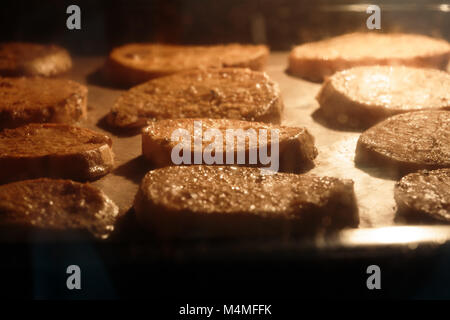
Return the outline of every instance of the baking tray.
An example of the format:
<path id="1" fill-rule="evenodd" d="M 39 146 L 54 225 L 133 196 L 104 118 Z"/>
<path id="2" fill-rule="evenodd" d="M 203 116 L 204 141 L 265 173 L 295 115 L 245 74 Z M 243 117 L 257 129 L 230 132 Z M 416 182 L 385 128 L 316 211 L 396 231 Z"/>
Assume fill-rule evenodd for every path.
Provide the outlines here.
<path id="1" fill-rule="evenodd" d="M 334 130 L 326 126 L 315 113 L 318 107 L 315 97 L 321 85 L 287 75 L 285 69 L 287 65 L 287 53 L 271 53 L 266 71 L 271 78 L 279 84 L 285 106 L 282 125 L 305 126 L 314 136 L 319 154 L 315 161 L 315 167 L 309 172 L 317 175 L 351 179 L 355 182 L 355 191 L 359 208 L 360 222 L 360 228 L 390 226 L 395 224 L 395 202 L 393 196 L 395 180 L 382 178 L 383 170 L 375 167 L 362 170 L 354 166 L 354 157 L 356 145 L 360 132 L 353 132 Z M 113 172 L 94 183 L 115 201 L 120 209 L 121 213 L 125 213 L 130 209 L 141 178 L 148 170 L 152 169 L 141 156 L 141 135 L 130 136 L 118 135 L 107 128 L 104 118 L 116 99 L 124 90 L 113 89 L 103 84 L 99 75 L 99 71 L 104 61 L 103 58 L 84 58 L 76 59 L 71 78 L 89 86 L 88 107 L 89 120 L 83 125 L 96 130 L 100 130 L 112 137 L 116 163 L 116 168 Z"/>
<path id="2" fill-rule="evenodd" d="M 112 138 L 116 164 L 115 171 L 92 183 L 103 190 L 119 207 L 121 215 L 116 232 L 109 240 L 103 241 L 80 237 L 77 241 L 53 241 L 1 244 L 0 252 L 11 259 L 0 264 L 0 268 L 18 276 L 12 277 L 8 294 L 36 298 L 56 298 L 179 297 L 209 297 L 208 292 L 213 292 L 218 297 L 283 297 L 284 287 L 289 282 L 301 286 L 308 297 L 450 297 L 450 280 L 446 272 L 450 267 L 450 226 L 402 226 L 397 222 L 393 194 L 394 180 L 383 178 L 381 170 L 376 168 L 356 169 L 353 160 L 356 143 L 360 133 L 334 130 L 324 125 L 314 114 L 318 106 L 315 97 L 321 85 L 286 75 L 287 52 L 271 53 L 266 70 L 269 76 L 279 84 L 285 106 L 282 125 L 305 126 L 314 135 L 319 153 L 311 173 L 354 180 L 361 225 L 356 229 L 349 229 L 330 235 L 311 238 L 296 238 L 232 240 L 200 240 L 163 242 L 140 228 L 134 217 L 132 205 L 140 180 L 151 167 L 141 156 L 141 135 L 126 135 L 109 130 L 105 122 L 105 117 L 117 98 L 125 90 L 111 87 L 102 81 L 99 72 L 104 62 L 104 57 L 75 57 L 73 70 L 66 76 L 88 86 L 88 119 L 80 125 L 109 134 Z M 68 292 L 64 286 L 64 267 L 69 264 L 79 264 L 87 274 L 86 286 L 91 289 L 78 293 Z M 369 264 L 381 265 L 387 284 L 382 294 L 368 291 L 365 285 L 366 269 Z"/>

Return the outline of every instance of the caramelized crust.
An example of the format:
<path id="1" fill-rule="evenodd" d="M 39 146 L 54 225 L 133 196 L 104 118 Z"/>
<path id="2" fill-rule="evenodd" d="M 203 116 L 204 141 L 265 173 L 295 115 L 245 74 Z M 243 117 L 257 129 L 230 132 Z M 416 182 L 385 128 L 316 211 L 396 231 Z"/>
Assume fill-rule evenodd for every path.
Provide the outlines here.
<path id="1" fill-rule="evenodd" d="M 253 70 L 263 70 L 269 53 L 268 47 L 264 46 L 231 44 L 227 45 L 207 46 L 182 46 L 155 44 L 129 44 L 113 49 L 105 66 L 105 73 L 109 80 L 115 83 L 129 86 L 138 84 L 153 78 L 171 74 L 182 71 L 193 69 L 213 67 L 240 67 L 249 68 Z"/>
<path id="2" fill-rule="evenodd" d="M 106 174 L 112 169 L 114 161 L 111 147 L 112 142 L 109 137 L 91 130 L 62 124 L 31 124 L 14 129 L 6 129 L 0 132 L 0 182 L 4 183 L 12 181 L 41 177 L 68 178 L 78 180 L 89 180 L 98 178 Z"/>
<path id="3" fill-rule="evenodd" d="M 0 128 L 13 128 L 30 123 L 43 123 L 47 122 L 72 124 L 86 117 L 87 109 L 87 88 L 79 83 L 70 80 L 58 79 L 36 78 L 0 78 Z"/>
<path id="4" fill-rule="evenodd" d="M 450 167 L 450 111 L 419 111 L 397 115 L 389 118 L 362 133 L 358 141 L 356 150 L 355 161 L 358 166 L 382 166 L 389 172 L 396 176 L 405 174 L 423 169 L 434 169 Z"/>
<path id="5" fill-rule="evenodd" d="M 143 227 L 149 228 L 161 236 L 176 237 L 204 236 L 215 237 L 286 235 L 291 234 L 308 234 L 323 230 L 339 229 L 345 227 L 357 227 L 359 219 L 353 188 L 353 181 L 327 177 L 281 173 L 264 176 L 258 168 L 217 166 L 173 166 L 150 171 L 144 178 L 136 196 L 134 206 L 137 216 Z"/>
<path id="6" fill-rule="evenodd" d="M 417 220 L 428 222 L 432 221 L 442 223 L 450 223 L 450 168 L 431 171 L 423 171 L 409 174 L 401 179 L 395 186 L 395 198 L 398 209 L 398 214 L 408 220 L 410 219 L 414 222 Z"/>
<path id="7" fill-rule="evenodd" d="M 382 66 L 374 66 L 370 67 L 357 67 L 336 73 L 325 81 L 317 97 L 323 115 L 328 119 L 343 128 L 350 128 L 365 129 L 393 115 L 406 112 L 433 109 L 439 109 L 450 110 L 450 75 L 442 71 L 430 69 L 423 69 L 399 66 L 394 67 Z"/>
<path id="8" fill-rule="evenodd" d="M 67 71 L 71 68 L 72 62 L 69 53 L 64 49 L 55 45 L 43 45 L 31 43 L 13 42 L 9 43 L 4 43 L 0 44 L 0 75 L 5 76 L 43 76 L 48 77 L 58 75 Z"/>
<path id="9" fill-rule="evenodd" d="M 142 150 L 145 157 L 154 164 L 158 166 L 164 166 L 173 165 L 171 158 L 171 153 L 173 149 L 181 141 L 172 141 L 171 137 L 174 131 L 178 129 L 188 130 L 190 137 L 191 163 L 193 163 L 194 156 L 194 121 L 201 121 L 203 134 L 210 129 L 216 129 L 220 130 L 223 140 L 223 163 L 226 164 L 226 130 L 232 129 L 246 143 L 243 145 L 238 145 L 236 141 L 233 150 L 235 160 L 238 152 L 245 152 L 246 165 L 249 165 L 250 144 L 248 137 L 246 140 L 245 135 L 248 130 L 253 130 L 258 138 L 256 152 L 258 155 L 260 147 L 266 147 L 269 153 L 271 149 L 271 130 L 278 130 L 279 157 L 280 171 L 293 172 L 301 171 L 309 168 L 313 166 L 313 161 L 317 155 L 317 150 L 314 145 L 314 138 L 305 128 L 293 127 L 288 127 L 257 122 L 253 122 L 225 119 L 168 119 L 151 122 L 142 132 Z M 204 152 L 205 148 L 213 142 L 202 137 L 202 152 Z M 259 141 L 260 135 L 260 130 L 267 132 L 267 141 Z M 258 161 L 257 166 L 265 166 Z M 239 129 L 243 131 L 236 131 Z"/>
<path id="10" fill-rule="evenodd" d="M 87 231 L 100 238 L 105 238 L 114 230 L 114 222 L 118 214 L 118 207 L 100 190 L 89 184 L 83 184 L 67 180 L 55 180 L 42 178 L 42 179 L 20 181 L 0 186 L 0 227 L 9 229 L 20 228 L 24 230 L 35 228 L 41 229 L 66 231 L 75 230 Z"/>
<path id="11" fill-rule="evenodd" d="M 447 41 L 428 37 L 423 35 L 394 33 L 390 34 L 372 33 L 351 33 L 320 41 L 303 44 L 294 48 L 290 54 L 288 71 L 292 74 L 314 81 L 321 81 L 338 71 L 357 66 L 384 65 L 402 65 L 414 67 L 423 67 L 444 69 L 450 56 L 450 45 Z"/>
<path id="12" fill-rule="evenodd" d="M 222 118 L 275 123 L 280 123 L 283 106 L 278 85 L 269 79 L 265 73 L 236 68 L 214 69 L 194 70 L 152 80 L 131 89 L 118 98 L 108 117 L 109 125 L 120 128 L 133 128 L 145 126 L 149 120 L 180 118 Z"/>

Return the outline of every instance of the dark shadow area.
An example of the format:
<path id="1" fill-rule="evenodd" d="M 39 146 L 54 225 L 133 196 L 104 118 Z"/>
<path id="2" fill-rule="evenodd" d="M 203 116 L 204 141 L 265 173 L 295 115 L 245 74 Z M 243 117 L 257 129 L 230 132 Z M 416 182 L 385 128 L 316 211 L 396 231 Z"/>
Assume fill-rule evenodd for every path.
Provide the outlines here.
<path id="1" fill-rule="evenodd" d="M 245 43 L 265 43 L 273 50 L 290 50 L 295 45 L 358 30 L 365 30 L 364 22 L 367 18 L 366 10 L 356 11 L 349 5 L 352 1 L 332 1 L 284 0 L 270 1 L 254 0 L 202 1 L 180 0 L 171 1 L 161 0 L 77 0 L 76 2 L 67 0 L 3 0 L 0 15 L 0 38 L 4 41 L 27 41 L 58 44 L 66 48 L 75 55 L 93 55 L 106 54 L 114 47 L 132 42 L 150 42 L 188 44 L 211 44 L 236 42 Z M 382 5 L 390 2 L 383 0 L 378 3 L 383 7 L 382 32 L 400 32 L 421 33 L 449 39 L 450 35 L 450 20 L 446 11 L 436 10 L 443 1 L 439 0 L 415 0 L 408 3 L 410 10 L 391 9 Z M 66 26 L 66 8 L 74 3 L 81 8 L 81 30 L 68 30 Z"/>
<path id="2" fill-rule="evenodd" d="M 311 115 L 314 121 L 329 129 L 339 131 L 354 132 L 358 132 L 360 133 L 364 130 L 347 127 L 344 125 L 338 122 L 337 119 L 331 119 L 328 117 L 326 117 L 322 109 L 318 107 Z"/>
<path id="3" fill-rule="evenodd" d="M 281 154 L 279 161 L 279 172 L 291 173 L 300 174 L 305 173 L 313 169 L 315 165 L 314 161 L 302 159 L 302 155 L 295 153 L 290 153 L 286 155 Z"/>
<path id="4" fill-rule="evenodd" d="M 449 225 L 450 222 L 442 221 L 435 219 L 423 212 L 418 212 L 414 210 L 404 210 L 397 209 L 394 219 L 395 224 L 418 225 Z"/>
<path id="5" fill-rule="evenodd" d="M 113 134 L 118 137 L 130 137 L 135 136 L 141 133 L 141 128 L 125 129 L 121 129 L 110 126 L 107 120 L 107 115 L 106 115 L 99 119 L 96 125 L 100 128 Z"/>
<path id="6" fill-rule="evenodd" d="M 97 86 L 109 89 L 129 90 L 132 86 L 128 86 L 111 81 L 109 81 L 104 71 L 104 67 L 103 66 L 98 68 L 98 69 L 87 75 L 86 79 L 88 84 Z"/>
<path id="7" fill-rule="evenodd" d="M 336 249 L 317 252 L 309 247 L 299 246 L 298 242 L 283 242 L 267 240 L 263 242 L 236 241 L 227 242 L 218 241 L 206 243 L 186 241 L 177 243 L 173 242 L 134 243 L 133 246 L 118 244 L 101 250 L 105 261 L 116 262 L 108 264 L 108 271 L 122 297 L 147 297 L 182 298 L 186 296 L 204 298 L 213 293 L 215 297 L 225 298 L 231 294 L 236 298 L 252 297 L 257 298 L 289 298 L 293 292 L 286 290 L 286 282 L 302 288 L 297 296 L 318 297 L 353 297 L 362 298 L 413 297 L 421 293 L 426 287 L 434 268 L 439 262 L 443 250 L 426 250 L 420 247 L 416 250 L 406 250 L 407 246 L 387 248 L 383 247 L 374 247 L 365 251 Z M 385 285 L 382 291 L 367 291 L 365 269 L 375 261 L 381 268 Z"/>
<path id="8" fill-rule="evenodd" d="M 376 166 L 368 166 L 360 164 L 356 162 L 355 163 L 355 167 L 365 172 L 373 177 L 382 179 L 391 180 L 398 180 L 402 177 L 401 176 L 398 172 L 398 171 L 391 168 L 387 168 Z"/>
<path id="9" fill-rule="evenodd" d="M 364 171 L 374 177 L 391 180 L 399 180 L 407 174 L 423 170 L 433 170 L 438 168 L 428 165 L 428 167 L 421 163 L 411 161 L 405 156 L 402 160 L 398 160 L 394 157 L 390 157 L 380 152 L 376 152 L 364 146 L 364 143 L 360 144 L 358 142 L 355 153 L 354 163 L 356 167 Z"/>
<path id="10" fill-rule="evenodd" d="M 299 75 L 295 74 L 291 72 L 290 72 L 288 68 L 287 67 L 284 71 L 285 74 L 290 77 L 294 78 L 299 79 L 313 83 L 320 84 L 324 83 L 322 82 L 324 81 L 316 80 L 316 81 L 314 80 L 305 78 Z"/>
<path id="11" fill-rule="evenodd" d="M 138 222 L 136 218 L 134 209 L 132 206 L 127 212 L 119 217 L 116 222 L 114 231 L 109 239 L 109 243 L 130 244 L 130 246 L 132 242 L 140 241 L 143 239 L 152 240 L 151 234 L 150 234 L 143 229 Z"/>
<path id="12" fill-rule="evenodd" d="M 0 243 L 13 245 L 20 244 L 28 244 L 37 243 L 41 244 L 50 243 L 90 243 L 98 241 L 102 241 L 100 239 L 95 237 L 88 229 L 69 229 L 59 230 L 48 228 L 33 228 L 25 226 L 16 226 L 6 225 L 0 227 Z"/>
<path id="13" fill-rule="evenodd" d="M 93 85 L 109 89 L 128 89 L 127 87 L 119 86 L 107 80 L 103 72 L 103 67 L 99 67 L 98 69 L 91 73 L 87 75 L 86 80 L 89 85 Z"/>
<path id="14" fill-rule="evenodd" d="M 141 155 L 115 168 L 113 172 L 115 174 L 121 176 L 138 184 L 139 184 L 146 173 L 151 170 L 156 169 Z"/>
<path id="15" fill-rule="evenodd" d="M 294 170 L 294 173 L 299 174 L 307 173 L 307 172 L 311 170 L 315 167 L 315 163 L 313 161 L 309 161 L 305 163 L 300 167 Z"/>

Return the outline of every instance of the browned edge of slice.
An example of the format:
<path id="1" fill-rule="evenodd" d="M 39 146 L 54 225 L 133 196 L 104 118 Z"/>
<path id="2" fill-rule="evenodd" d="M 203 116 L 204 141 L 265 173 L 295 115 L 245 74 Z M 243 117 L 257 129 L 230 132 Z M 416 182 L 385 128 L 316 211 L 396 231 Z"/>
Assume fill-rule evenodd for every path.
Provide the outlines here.
<path id="1" fill-rule="evenodd" d="M 16 42 L 0 43 L 0 75 L 5 76 L 38 76 L 49 77 L 58 76 L 65 73 L 71 69 L 72 65 L 72 61 L 70 55 L 66 49 L 56 45 L 43 45 L 34 43 Z"/>
<path id="2" fill-rule="evenodd" d="M 223 118 L 280 124 L 284 105 L 278 84 L 273 81 L 264 73 L 242 68 L 210 68 L 202 70 L 191 70 L 152 80 L 132 88 L 121 95 L 116 101 L 106 118 L 107 122 L 111 129 L 123 132 L 139 133 L 137 129 L 144 127 L 152 120 L 187 118 L 210 118 L 219 119 Z M 235 90 L 231 90 L 231 84 L 240 89 L 242 78 L 250 80 L 246 82 L 245 90 L 248 94 L 245 99 L 235 97 Z M 210 82 L 199 81 L 198 76 L 202 79 L 212 77 Z M 238 78 L 240 80 L 226 80 L 232 77 Z M 262 90 L 255 89 L 261 83 Z M 258 104 L 252 102 L 255 98 Z M 211 81 L 218 84 L 212 85 Z"/>
<path id="3" fill-rule="evenodd" d="M 267 63 L 269 54 L 269 50 L 266 46 L 260 45 L 240 45 L 236 44 L 212 46 L 189 46 L 157 44 L 147 44 L 151 48 L 159 47 L 166 48 L 174 54 L 180 53 L 178 59 L 183 58 L 182 52 L 186 52 L 189 57 L 189 51 L 193 48 L 201 48 L 205 51 L 210 50 L 215 62 L 206 62 L 199 58 L 198 62 L 189 67 L 179 67 L 174 69 L 173 66 L 156 65 L 153 67 L 150 63 L 144 68 L 127 63 L 126 52 L 135 45 L 145 46 L 145 44 L 135 44 L 131 43 L 115 48 L 111 51 L 102 70 L 103 77 L 113 85 L 124 87 L 130 87 L 158 77 L 165 76 L 178 72 L 194 69 L 202 69 L 210 67 L 226 67 L 249 68 L 256 71 L 262 71 Z M 228 46 L 242 46 L 243 50 L 241 57 L 232 59 L 226 59 L 226 52 L 221 58 L 221 53 L 217 52 L 219 48 L 224 48 L 225 53 Z M 252 55 L 247 54 L 248 48 L 254 47 L 254 51 Z M 189 58 L 195 60 L 195 55 Z"/>
<path id="4" fill-rule="evenodd" d="M 369 146 L 358 140 L 355 155 L 355 165 L 360 168 L 372 168 L 381 172 L 379 176 L 385 177 L 389 177 L 393 179 L 397 179 L 409 173 L 424 169 L 433 170 L 441 167 L 437 166 L 420 164 L 394 159 L 378 152 Z"/>
<path id="5" fill-rule="evenodd" d="M 87 119 L 87 101 L 88 91 L 87 87 L 72 80 L 58 79 L 52 79 L 37 77 L 31 78 L 0 78 L 0 91 L 3 95 L 3 99 L 0 102 L 0 129 L 7 128 L 14 128 L 31 123 L 59 123 L 74 124 L 81 120 Z"/>
<path id="6" fill-rule="evenodd" d="M 447 198 L 450 197 L 450 191 L 444 188 L 450 185 L 450 168 L 445 168 L 431 171 L 423 170 L 408 174 L 400 179 L 395 185 L 394 192 L 394 196 L 397 206 L 396 219 L 402 222 L 417 224 L 450 224 L 450 208 L 447 201 L 443 198 L 447 192 Z"/>
<path id="7" fill-rule="evenodd" d="M 106 61 L 102 69 L 101 70 L 101 74 L 105 82 L 107 82 L 114 86 L 121 88 L 129 88 L 140 84 L 158 77 L 166 76 L 172 74 L 172 72 L 157 71 L 149 72 L 140 69 L 128 67 L 117 61 L 110 56 Z"/>
<path id="8" fill-rule="evenodd" d="M 19 181 L 0 186 L 0 235 L 0 241 L 31 241 L 78 240 L 89 239 L 89 235 L 102 239 L 108 238 L 114 229 L 115 222 L 119 212 L 117 205 L 99 189 L 88 183 L 83 184 L 69 180 L 63 180 L 40 178 L 41 179 Z"/>
<path id="9" fill-rule="evenodd" d="M 234 59 L 231 61 L 224 61 L 222 67 L 235 68 L 248 68 L 254 71 L 264 71 L 269 57 L 270 51 L 268 47 L 264 45 L 243 45 L 244 48 L 247 48 L 247 50 L 253 50 L 250 48 L 254 48 L 254 53 L 253 51 L 251 55 L 246 53 L 242 54 L 241 59 Z"/>
<path id="10" fill-rule="evenodd" d="M 266 148 L 270 155 L 272 148 L 271 136 L 270 134 L 271 130 L 277 130 L 278 134 L 278 145 L 279 155 L 278 160 L 279 166 L 279 170 L 283 172 L 303 172 L 314 167 L 314 160 L 317 155 L 317 150 L 314 144 L 314 137 L 310 134 L 306 128 L 272 125 L 259 122 L 252 122 L 236 120 L 222 119 L 170 119 L 155 121 L 142 130 L 142 152 L 145 158 L 158 167 L 174 165 L 171 157 L 172 149 L 181 141 L 171 141 L 172 134 L 178 129 L 182 129 L 187 130 L 190 134 L 191 143 L 190 156 L 191 164 L 194 164 L 194 134 L 193 130 L 195 122 L 202 123 L 202 130 L 203 134 L 210 129 L 219 129 L 223 138 L 222 163 L 225 164 L 227 151 L 226 144 L 226 129 L 238 130 L 241 129 L 242 133 L 236 131 L 234 132 L 246 142 L 243 150 L 233 147 L 233 155 L 234 163 L 236 163 L 238 153 L 245 153 L 245 166 L 250 166 L 249 161 L 250 152 L 256 154 L 258 160 L 260 160 L 259 151 L 261 147 Z M 269 140 L 265 143 L 257 142 L 256 148 L 250 148 L 249 138 L 245 136 L 249 129 L 255 130 L 258 138 L 260 129 L 266 130 Z M 214 142 L 204 140 L 202 150 L 203 152 L 206 146 Z M 263 167 L 269 166 L 258 161 L 254 166 Z M 202 164 L 206 164 L 202 156 Z"/>
<path id="11" fill-rule="evenodd" d="M 427 110 L 400 114 L 388 118 L 365 131 L 360 136 L 357 143 L 354 162 L 356 166 L 362 168 L 375 168 L 381 172 L 381 176 L 388 178 L 400 178 L 406 174 L 421 170 L 432 170 L 449 167 L 450 165 L 450 159 L 443 163 L 437 163 L 440 161 L 433 161 L 417 160 L 414 149 L 409 150 L 399 157 L 390 153 L 392 151 L 381 149 L 379 146 L 368 140 L 367 135 L 373 136 L 377 139 L 396 139 L 399 133 L 394 134 L 392 124 L 399 119 L 404 122 L 399 125 L 405 125 L 405 118 L 410 130 L 412 125 L 420 123 L 422 128 L 414 128 L 414 148 L 424 148 L 421 144 L 424 139 L 433 140 L 435 145 L 443 144 L 436 141 L 436 137 L 430 136 L 430 134 L 436 135 L 433 129 L 427 132 L 421 131 L 428 121 L 432 127 L 432 124 L 434 129 L 438 125 L 427 118 L 426 123 L 423 118 L 418 122 L 411 118 L 441 116 L 446 118 L 450 118 L 450 111 L 431 111 Z M 380 127 L 385 133 L 388 132 L 389 137 L 378 134 Z M 447 139 L 450 137 L 448 133 L 439 137 Z M 429 149 L 429 156 L 427 160 L 430 160 L 432 156 Z M 397 125 L 395 129 L 404 129 Z M 444 126 L 439 129 L 445 130 Z M 447 123 L 447 129 L 449 128 Z"/>
<path id="12" fill-rule="evenodd" d="M 325 80 L 319 92 L 316 97 L 320 107 L 316 112 L 326 121 L 328 126 L 339 129 L 360 130 L 365 130 L 391 116 L 402 113 L 413 112 L 427 110 L 446 110 L 450 111 L 450 97 L 445 93 L 447 86 L 450 91 L 450 79 L 445 72 L 433 69 L 414 68 L 404 67 L 390 67 L 370 66 L 368 67 L 357 67 L 338 72 Z M 358 96 L 356 88 L 348 88 L 352 84 L 346 80 L 346 76 L 352 79 L 361 79 L 357 76 L 364 70 L 369 74 L 373 73 L 382 75 L 386 75 L 388 67 L 394 74 L 408 76 L 409 79 L 413 78 L 426 79 L 429 83 L 433 83 L 434 88 L 432 92 L 425 91 L 424 95 L 428 95 L 428 102 L 409 101 L 408 105 L 403 105 L 392 103 L 392 105 L 384 104 L 380 101 L 366 101 L 364 95 Z M 395 93 L 393 98 L 390 91 L 386 90 L 386 95 L 391 95 L 391 99 L 396 100 Z M 411 94 L 408 89 L 401 93 L 407 96 Z M 422 83 L 417 82 L 418 90 Z"/>
<path id="13" fill-rule="evenodd" d="M 183 238 L 236 238 L 309 236 L 332 232 L 343 228 L 357 227 L 359 223 L 358 209 L 353 188 L 353 181 L 302 174 L 279 173 L 262 177 L 259 168 L 206 166 L 172 166 L 151 171 L 143 178 L 134 202 L 134 208 L 141 226 L 162 238 L 168 239 Z M 295 183 L 303 180 L 315 180 L 307 190 L 298 190 Z M 226 212 L 220 211 L 224 204 L 219 204 L 210 199 L 220 197 L 222 193 L 226 198 Z M 233 182 L 224 183 L 221 179 L 227 180 L 230 170 L 235 172 Z M 287 199 L 291 199 L 287 207 L 277 203 Z M 158 190 L 164 190 L 164 196 L 160 198 Z M 200 186 L 203 191 L 204 195 L 198 194 Z M 213 174 L 211 182 L 204 183 L 205 179 L 210 179 Z M 261 201 L 272 204 L 267 207 Z M 248 179 L 255 181 L 247 185 Z M 320 200 L 309 198 L 318 196 Z M 267 209 L 260 212 L 259 207 Z M 198 183 L 199 187 L 193 188 Z"/>
<path id="14" fill-rule="evenodd" d="M 325 80 L 325 81 L 316 97 L 316 99 L 320 107 L 316 112 L 321 118 L 321 120 L 326 120 L 327 126 L 338 129 L 363 130 L 383 120 L 388 116 L 384 110 L 376 110 L 373 108 L 364 108 L 361 104 L 350 99 L 345 95 L 334 89 L 329 78 Z"/>
<path id="15" fill-rule="evenodd" d="M 385 65 L 401 65 L 422 68 L 432 68 L 444 70 L 447 62 L 450 57 L 450 44 L 447 50 L 435 52 L 419 53 L 415 56 L 409 57 L 383 57 L 377 56 L 377 50 L 382 50 L 379 48 L 374 48 L 373 54 L 348 59 L 344 57 L 340 56 L 332 58 L 297 56 L 296 49 L 313 43 L 307 43 L 296 47 L 292 50 L 288 58 L 288 65 L 287 72 L 292 75 L 297 76 L 315 82 L 321 82 L 336 72 L 358 66 Z M 365 42 L 366 35 L 363 33 L 351 33 L 319 41 L 316 43 L 327 43 L 341 38 L 343 42 L 352 37 L 360 37 L 360 45 L 365 46 L 370 45 Z M 400 37 L 412 37 L 416 36 L 422 39 L 426 39 L 429 41 L 443 41 L 440 39 L 435 39 L 422 35 L 393 33 L 393 34 L 378 35 L 368 34 L 372 37 L 387 37 L 391 36 Z M 329 51 L 333 51 L 333 44 L 331 43 L 328 49 L 323 49 L 325 54 Z M 415 52 L 413 47 L 409 52 Z"/>
<path id="16" fill-rule="evenodd" d="M 444 69 L 445 61 L 449 60 L 450 53 L 443 53 L 439 55 L 430 57 L 418 57 L 413 60 L 401 59 L 381 59 L 367 58 L 362 61 L 350 61 L 343 59 L 337 59 L 328 61 L 319 59 L 296 59 L 291 55 L 289 59 L 289 67 L 287 71 L 289 74 L 300 77 L 313 82 L 322 82 L 337 72 L 359 66 L 369 66 L 380 65 L 384 66 L 395 65 L 401 65 L 410 67 Z"/>
<path id="17" fill-rule="evenodd" d="M 78 181 L 95 180 L 109 173 L 114 168 L 114 155 L 112 151 L 112 141 L 110 137 L 92 130 L 63 124 L 29 124 L 29 125 L 13 129 L 5 129 L 0 132 L 0 166 L 0 183 L 44 177 L 73 179 Z M 27 148 L 21 153 L 11 147 L 15 144 L 22 144 L 22 148 Z M 29 132 L 40 130 L 40 133 L 29 138 Z M 54 149 L 49 151 L 41 148 Z M 84 139 L 84 144 L 79 142 Z"/>

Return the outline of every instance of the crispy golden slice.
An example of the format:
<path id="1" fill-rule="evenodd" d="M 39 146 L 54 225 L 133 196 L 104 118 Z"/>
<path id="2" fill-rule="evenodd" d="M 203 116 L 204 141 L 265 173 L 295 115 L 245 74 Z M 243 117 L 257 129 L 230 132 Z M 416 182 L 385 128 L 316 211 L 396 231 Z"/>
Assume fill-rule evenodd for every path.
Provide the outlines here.
<path id="1" fill-rule="evenodd" d="M 0 227 L 7 232 L 11 232 L 15 229 L 26 231 L 37 229 L 41 229 L 49 231 L 86 231 L 97 237 L 105 238 L 113 231 L 115 219 L 118 215 L 118 208 L 102 191 L 91 185 L 79 183 L 68 180 L 57 180 L 42 178 L 41 179 L 20 181 L 0 186 Z"/>
<path id="2" fill-rule="evenodd" d="M 143 179 L 135 199 L 134 206 L 138 219 L 143 227 L 148 228 L 163 237 L 233 237 L 270 236 L 296 234 L 308 234 L 347 227 L 355 227 L 359 224 L 358 212 L 353 187 L 353 181 L 327 177 L 322 177 L 306 174 L 302 175 L 285 173 L 278 173 L 271 175 L 263 175 L 259 168 L 220 166 L 172 166 L 150 171 Z"/>
<path id="3" fill-rule="evenodd" d="M 213 68 L 205 70 L 194 70 L 152 80 L 131 89 L 119 97 L 109 114 L 107 120 L 110 125 L 117 128 L 128 129 L 143 127 L 151 120 L 183 118 L 210 118 L 217 119 L 221 118 L 276 123 L 280 123 L 283 104 L 278 85 L 270 80 L 268 76 L 264 73 L 241 68 L 231 68 L 217 69 Z"/>
<path id="4" fill-rule="evenodd" d="M 420 221 L 425 222 L 450 223 L 450 169 L 446 168 L 430 171 L 422 171 L 409 174 L 401 179 L 395 186 L 395 199 L 397 204 L 399 216 L 413 222 Z"/>
<path id="5" fill-rule="evenodd" d="M 13 128 L 30 123 L 44 123 L 48 122 L 73 124 L 80 120 L 85 118 L 87 113 L 87 87 L 73 81 L 62 79 L 50 79 L 38 77 L 39 78 L 0 78 L 0 128 Z"/>
<path id="6" fill-rule="evenodd" d="M 42 76 L 46 77 L 55 76 L 67 72 L 72 66 L 71 58 L 68 52 L 64 49 L 55 45 L 44 45 L 32 43 L 16 42 L 12 42 L 8 43 L 0 43 L 0 75 L 5 76 Z"/>
<path id="7" fill-rule="evenodd" d="M 450 167 L 450 111 L 419 111 L 396 115 L 381 122 L 362 133 L 358 141 L 356 149 L 355 161 L 358 166 L 367 167 L 382 167 L 387 174 L 395 176 L 401 176 L 408 173 L 423 169 L 429 170 Z"/>
<path id="8" fill-rule="evenodd" d="M 371 33 L 350 33 L 320 41 L 303 44 L 294 48 L 290 53 L 288 71 L 292 74 L 314 81 L 321 81 L 338 71 L 357 66 L 384 65 L 400 65 L 444 69 L 450 56 L 450 45 L 447 41 L 417 34 L 403 34 L 399 33 L 385 34 L 369 32 Z"/>
<path id="9" fill-rule="evenodd" d="M 114 83 L 129 86 L 135 85 L 144 82 L 153 78 L 193 69 L 201 69 L 211 67 L 238 67 L 249 68 L 253 70 L 263 70 L 269 55 L 269 51 L 266 46 L 258 45 L 244 45 L 234 44 L 210 46 L 181 46 L 157 44 L 147 44 L 128 44 L 114 49 L 110 54 L 104 70 L 107 78 Z"/>
<path id="10" fill-rule="evenodd" d="M 261 147 L 269 153 L 274 152 L 275 148 L 278 153 L 277 161 L 279 165 L 279 171 L 294 172 L 307 170 L 314 166 L 313 160 L 317 157 L 317 150 L 314 144 L 314 138 L 306 128 L 296 127 L 289 127 L 258 122 L 224 119 L 169 119 L 151 122 L 142 132 L 142 150 L 144 157 L 159 167 L 173 165 L 172 152 L 181 141 L 171 139 L 174 132 L 179 129 L 188 131 L 189 137 L 189 145 L 191 164 L 194 164 L 194 127 L 201 129 L 202 135 L 209 134 L 208 131 L 219 129 L 221 141 L 222 164 L 226 164 L 227 144 L 227 130 L 229 136 L 228 146 L 233 156 L 235 164 L 237 160 L 237 153 L 245 154 L 245 166 L 253 165 L 266 168 L 268 164 L 261 161 L 260 154 Z M 202 145 L 201 152 L 213 148 L 215 154 L 219 141 L 215 141 L 215 136 L 208 139 L 202 137 Z M 257 163 L 251 164 L 249 159 L 251 154 Z M 272 132 L 275 133 L 272 141 Z M 274 143 L 279 145 L 273 148 Z"/>
<path id="11" fill-rule="evenodd" d="M 397 66 L 392 67 L 386 66 L 371 66 L 369 67 L 357 67 L 336 73 L 325 81 L 317 97 L 322 115 L 331 122 L 342 128 L 366 129 L 392 115 L 414 111 L 429 110 L 450 110 L 450 75 L 442 70 L 426 69 Z"/>
<path id="12" fill-rule="evenodd" d="M 0 183 L 40 177 L 67 178 L 78 180 L 90 180 L 99 178 L 112 170 L 114 163 L 114 158 L 111 147 L 112 141 L 108 136 L 85 128 L 81 128 L 63 124 L 31 124 L 15 129 L 6 129 L 0 132 Z"/>

